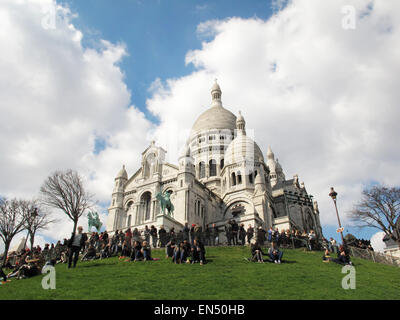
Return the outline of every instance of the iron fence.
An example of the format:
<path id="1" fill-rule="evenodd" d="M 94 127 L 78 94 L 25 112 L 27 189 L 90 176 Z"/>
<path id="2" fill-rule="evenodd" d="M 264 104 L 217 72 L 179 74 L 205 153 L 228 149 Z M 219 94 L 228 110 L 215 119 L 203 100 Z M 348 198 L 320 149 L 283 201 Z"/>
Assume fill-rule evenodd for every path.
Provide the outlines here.
<path id="1" fill-rule="evenodd" d="M 351 256 L 368 260 L 378 263 L 380 263 L 397 266 L 400 267 L 400 258 L 390 255 L 365 249 L 349 246 L 350 254 Z"/>

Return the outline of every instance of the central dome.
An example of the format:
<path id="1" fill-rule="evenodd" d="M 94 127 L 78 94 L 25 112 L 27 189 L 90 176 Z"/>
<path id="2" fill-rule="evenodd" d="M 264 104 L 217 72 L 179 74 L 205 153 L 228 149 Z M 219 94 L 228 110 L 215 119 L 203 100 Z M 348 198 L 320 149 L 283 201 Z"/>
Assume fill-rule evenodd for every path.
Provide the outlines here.
<path id="1" fill-rule="evenodd" d="M 236 117 L 233 113 L 226 109 L 221 106 L 215 106 L 207 110 L 200 115 L 194 124 L 192 128 L 192 134 L 207 130 L 216 129 L 227 129 L 234 130 L 236 127 Z"/>
<path id="2" fill-rule="evenodd" d="M 227 109 L 223 108 L 221 99 L 222 93 L 219 85 L 215 82 L 211 90 L 212 102 L 211 107 L 200 115 L 194 124 L 192 128 L 191 135 L 197 134 L 202 131 L 208 131 L 214 129 L 225 129 L 234 130 L 236 127 L 236 116 L 231 112 Z"/>

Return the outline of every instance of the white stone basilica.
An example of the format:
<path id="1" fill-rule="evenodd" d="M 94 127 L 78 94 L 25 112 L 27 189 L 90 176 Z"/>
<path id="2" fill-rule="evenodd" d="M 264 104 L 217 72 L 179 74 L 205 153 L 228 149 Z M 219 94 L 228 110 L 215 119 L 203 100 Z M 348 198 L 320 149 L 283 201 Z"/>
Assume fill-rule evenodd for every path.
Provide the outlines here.
<path id="1" fill-rule="evenodd" d="M 155 225 L 158 229 L 162 224 L 167 230 L 174 227 L 176 232 L 181 230 L 186 222 L 190 225 L 196 223 L 204 228 L 209 224 L 214 223 L 218 226 L 225 226 L 230 219 L 235 219 L 239 224 L 244 222 L 246 230 L 249 223 L 254 227 L 289 229 L 295 228 L 301 231 L 314 230 L 318 237 L 322 235 L 317 202 L 312 200 L 312 196 L 307 193 L 304 183 L 299 184 L 297 175 L 287 181 L 281 166 L 269 146 L 266 155 L 266 162 L 260 148 L 246 133 L 244 117 L 239 113 L 238 117 L 222 106 L 220 87 L 216 82 L 211 89 L 212 102 L 210 108 L 200 115 L 194 124 L 184 152 L 178 159 L 178 166 L 164 161 L 166 151 L 153 142 L 142 154 L 142 166 L 129 178 L 124 165 L 116 178 L 106 228 L 109 233 L 130 227 L 142 230 L 146 226 Z M 173 216 L 163 214 L 156 194 L 170 192 L 170 199 L 174 207 Z"/>

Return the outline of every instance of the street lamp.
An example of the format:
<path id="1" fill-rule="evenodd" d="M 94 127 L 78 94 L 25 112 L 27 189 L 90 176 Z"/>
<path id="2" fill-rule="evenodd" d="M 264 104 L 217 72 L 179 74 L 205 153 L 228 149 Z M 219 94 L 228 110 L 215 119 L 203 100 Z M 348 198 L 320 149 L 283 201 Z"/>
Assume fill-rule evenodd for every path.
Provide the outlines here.
<path id="1" fill-rule="evenodd" d="M 331 193 L 330 191 L 329 195 L 332 199 L 334 203 L 336 211 L 336 213 L 338 221 L 340 234 L 341 234 L 342 244 L 345 245 L 345 241 L 343 235 L 343 228 L 342 228 L 338 212 L 336 201 L 337 193 L 334 189 L 335 188 L 331 187 Z"/>

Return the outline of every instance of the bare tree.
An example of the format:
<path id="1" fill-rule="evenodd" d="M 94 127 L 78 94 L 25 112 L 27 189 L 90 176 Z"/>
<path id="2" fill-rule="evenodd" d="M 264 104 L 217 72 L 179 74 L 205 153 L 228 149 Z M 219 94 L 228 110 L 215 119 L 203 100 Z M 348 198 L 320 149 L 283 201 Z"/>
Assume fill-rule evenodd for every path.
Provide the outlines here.
<path id="1" fill-rule="evenodd" d="M 94 204 L 92 195 L 85 191 L 83 184 L 82 179 L 76 171 L 70 170 L 64 171 L 57 171 L 47 178 L 40 189 L 41 199 L 42 204 L 46 206 L 59 209 L 65 213 L 74 223 L 73 230 L 73 234 L 75 234 L 77 225 L 79 219 L 86 210 L 91 208 Z"/>
<path id="2" fill-rule="evenodd" d="M 4 254 L 2 263 L 4 264 L 6 261 L 8 252 L 11 242 L 15 235 L 16 235 L 25 229 L 25 217 L 22 208 L 23 208 L 21 200 L 14 199 L 10 200 L 6 199 L 0 199 L 0 236 L 3 241 L 5 246 L 4 250 Z"/>
<path id="3" fill-rule="evenodd" d="M 383 231 L 389 237 L 400 244 L 400 188 L 394 187 L 390 188 L 382 186 L 373 186 L 375 187 L 365 189 L 362 193 L 362 197 L 360 201 L 350 213 L 351 220 L 357 223 L 359 227 L 372 227 Z"/>
<path id="4" fill-rule="evenodd" d="M 48 226 L 57 220 L 50 219 L 49 212 L 44 209 L 41 205 L 38 200 L 33 200 L 31 201 L 21 201 L 22 211 L 25 217 L 25 228 L 28 232 L 28 234 L 30 241 L 30 247 L 32 251 L 33 249 L 34 241 L 36 233 L 41 230 L 46 230 Z"/>

